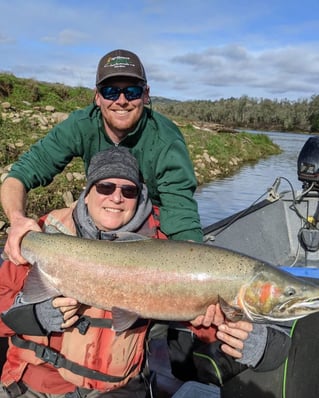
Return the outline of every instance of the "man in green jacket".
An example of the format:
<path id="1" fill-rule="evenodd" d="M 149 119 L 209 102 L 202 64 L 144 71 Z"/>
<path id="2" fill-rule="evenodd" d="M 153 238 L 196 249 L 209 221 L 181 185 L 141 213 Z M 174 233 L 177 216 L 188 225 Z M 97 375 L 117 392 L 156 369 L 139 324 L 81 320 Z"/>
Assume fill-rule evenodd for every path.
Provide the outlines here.
<path id="1" fill-rule="evenodd" d="M 95 153 L 115 145 L 128 147 L 131 152 L 137 159 L 153 204 L 160 207 L 160 222 L 162 231 L 171 239 L 202 241 L 202 233 L 197 205 L 193 197 L 196 187 L 196 180 L 191 160 L 183 136 L 176 126 L 167 118 L 144 106 L 150 104 L 150 90 L 143 65 L 137 55 L 127 50 L 114 50 L 101 58 L 97 68 L 95 102 L 84 109 L 75 111 L 64 121 L 56 126 L 42 139 L 36 143 L 14 163 L 8 176 L 3 183 L 1 189 L 1 202 L 11 226 L 5 249 L 9 259 L 17 264 L 25 262 L 20 252 L 20 243 L 23 236 L 28 230 L 40 230 L 36 222 L 25 215 L 25 207 L 28 191 L 40 185 L 48 185 L 56 174 L 60 173 L 74 157 L 82 157 L 87 172 L 89 161 Z"/>

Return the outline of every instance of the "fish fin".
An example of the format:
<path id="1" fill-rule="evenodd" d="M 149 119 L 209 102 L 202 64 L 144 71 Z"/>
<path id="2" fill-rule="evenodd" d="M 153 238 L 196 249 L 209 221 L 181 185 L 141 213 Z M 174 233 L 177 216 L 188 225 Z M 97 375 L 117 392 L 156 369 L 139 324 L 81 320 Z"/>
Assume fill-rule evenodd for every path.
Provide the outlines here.
<path id="1" fill-rule="evenodd" d="M 59 296 L 62 294 L 58 290 L 48 284 L 47 280 L 43 277 L 36 265 L 33 265 L 29 272 L 22 291 L 23 293 L 22 299 L 24 303 L 28 303 L 29 304 L 34 303 L 38 303 L 49 299 L 53 297 Z"/>
<path id="2" fill-rule="evenodd" d="M 116 307 L 112 307 L 112 314 L 113 328 L 116 332 L 120 333 L 130 328 L 136 321 L 139 317 L 136 313 L 124 310 L 120 308 Z"/>
<path id="3" fill-rule="evenodd" d="M 236 322 L 244 319 L 245 315 L 242 310 L 238 307 L 233 306 L 229 304 L 220 296 L 218 296 L 218 301 L 223 312 L 227 320 L 234 322 Z"/>

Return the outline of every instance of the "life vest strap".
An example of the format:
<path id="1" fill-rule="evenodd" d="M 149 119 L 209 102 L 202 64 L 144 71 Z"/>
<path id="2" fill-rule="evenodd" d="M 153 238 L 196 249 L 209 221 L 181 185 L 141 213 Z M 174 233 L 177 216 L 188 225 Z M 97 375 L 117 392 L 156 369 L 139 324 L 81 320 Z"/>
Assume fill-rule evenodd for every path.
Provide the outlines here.
<path id="1" fill-rule="evenodd" d="M 17 334 L 11 337 L 12 343 L 16 346 L 23 349 L 28 349 L 34 351 L 36 356 L 45 362 L 50 364 L 57 368 L 64 368 L 78 375 L 96 380 L 107 382 L 115 383 L 119 382 L 123 380 L 132 372 L 136 369 L 137 364 L 133 365 L 128 374 L 124 376 L 114 376 L 106 374 L 100 372 L 80 365 L 72 361 L 67 359 L 60 354 L 49 347 L 36 343 L 32 341 L 22 339 Z"/>
<path id="2" fill-rule="evenodd" d="M 85 315 L 85 316 L 80 317 L 75 326 L 79 331 L 80 334 L 84 335 L 87 331 L 89 327 L 91 327 L 106 328 L 111 329 L 113 325 L 112 319 L 93 318 L 89 316 Z M 132 330 L 143 326 L 148 326 L 149 320 L 141 318 L 138 318 L 134 324 L 128 329 Z"/>
<path id="3" fill-rule="evenodd" d="M 93 318 L 85 315 L 85 316 L 80 317 L 75 326 L 78 329 L 80 334 L 85 335 L 89 327 L 107 328 L 110 329 L 112 328 L 112 319 L 107 319 Z"/>

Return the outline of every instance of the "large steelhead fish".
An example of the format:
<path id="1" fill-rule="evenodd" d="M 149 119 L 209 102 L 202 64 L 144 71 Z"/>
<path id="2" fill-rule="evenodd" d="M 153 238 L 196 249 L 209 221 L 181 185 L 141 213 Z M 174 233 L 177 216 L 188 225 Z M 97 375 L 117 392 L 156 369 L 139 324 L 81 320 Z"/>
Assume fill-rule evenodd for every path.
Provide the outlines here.
<path id="1" fill-rule="evenodd" d="M 79 302 L 92 306 L 112 311 L 118 323 L 116 327 L 119 331 L 127 326 L 124 315 L 133 314 L 131 323 L 139 317 L 170 321 L 192 320 L 197 316 L 205 313 L 208 306 L 217 302 L 220 296 L 228 318 L 232 318 L 232 310 L 239 312 L 252 321 L 285 321 L 299 318 L 319 310 L 319 286 L 294 277 L 287 272 L 254 259 L 231 251 L 199 243 L 151 239 L 117 242 L 89 240 L 66 235 L 29 232 L 22 241 L 21 248 L 22 254 L 32 266 L 24 288 L 25 302 L 38 302 L 59 295 L 76 298 Z M 115 315 L 119 310 L 122 316 Z"/>

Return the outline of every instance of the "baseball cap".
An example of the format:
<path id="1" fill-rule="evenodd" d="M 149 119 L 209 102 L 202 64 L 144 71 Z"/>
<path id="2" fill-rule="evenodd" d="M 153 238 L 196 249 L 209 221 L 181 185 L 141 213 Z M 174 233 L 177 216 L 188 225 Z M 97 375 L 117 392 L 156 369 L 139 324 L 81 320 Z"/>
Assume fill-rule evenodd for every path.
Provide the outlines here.
<path id="1" fill-rule="evenodd" d="M 143 81 L 146 83 L 147 81 L 146 77 L 145 70 L 141 61 L 137 55 L 130 51 L 121 49 L 117 49 L 108 53 L 101 58 L 98 65 L 96 77 L 96 86 L 100 85 L 103 81 L 109 78 L 120 76 L 134 77 Z"/>

